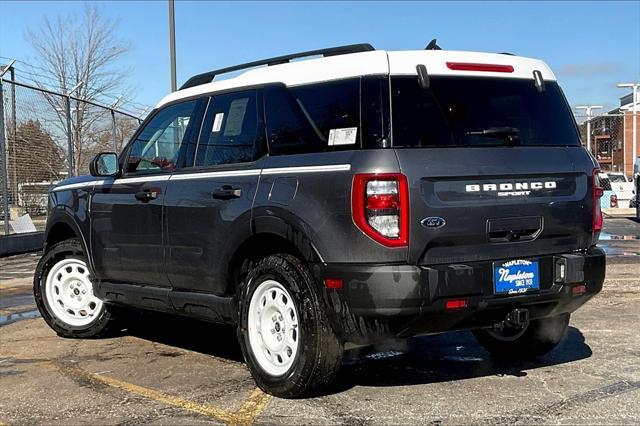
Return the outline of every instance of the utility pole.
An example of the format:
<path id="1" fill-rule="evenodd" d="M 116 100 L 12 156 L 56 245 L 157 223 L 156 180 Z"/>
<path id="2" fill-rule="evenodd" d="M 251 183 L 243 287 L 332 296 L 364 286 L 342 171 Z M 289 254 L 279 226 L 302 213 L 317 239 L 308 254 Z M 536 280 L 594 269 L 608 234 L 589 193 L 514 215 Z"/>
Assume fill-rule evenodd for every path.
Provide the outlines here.
<path id="1" fill-rule="evenodd" d="M 595 109 L 600 109 L 604 107 L 600 106 L 592 105 L 588 105 L 586 106 L 576 106 L 576 109 L 583 109 L 586 111 L 587 117 L 587 149 L 590 153 L 591 151 L 591 125 L 592 111 Z"/>
<path id="2" fill-rule="evenodd" d="M 171 91 L 174 92 L 177 90 L 176 73 L 176 66 L 175 43 L 175 28 L 174 5 L 174 0 L 169 0 L 169 25 L 170 47 L 170 56 L 171 78 Z"/>
<path id="3" fill-rule="evenodd" d="M 640 87 L 640 83 L 623 83 L 616 86 L 619 88 L 632 88 L 633 92 L 632 93 L 632 153 L 633 151 L 632 160 L 632 166 L 634 169 L 634 180 L 636 177 L 635 175 L 636 169 L 634 166 L 637 162 L 638 155 L 637 148 L 637 124 L 638 96 L 638 88 Z"/>

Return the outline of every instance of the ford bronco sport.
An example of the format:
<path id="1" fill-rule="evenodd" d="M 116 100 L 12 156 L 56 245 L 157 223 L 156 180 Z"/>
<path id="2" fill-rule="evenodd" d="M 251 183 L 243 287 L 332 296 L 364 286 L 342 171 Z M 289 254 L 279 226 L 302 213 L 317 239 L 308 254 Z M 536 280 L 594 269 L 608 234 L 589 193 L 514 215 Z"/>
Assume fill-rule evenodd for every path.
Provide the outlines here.
<path id="1" fill-rule="evenodd" d="M 335 379 L 345 345 L 364 345 L 388 339 L 470 328 L 480 344 L 494 356 L 516 358 L 541 356 L 558 344 L 566 330 L 570 314 L 601 290 L 605 272 L 605 254 L 596 245 L 602 225 L 597 163 L 583 147 L 569 107 L 552 71 L 541 61 L 512 55 L 438 50 L 386 52 L 361 44 L 294 54 L 213 71 L 193 77 L 159 103 L 120 154 L 102 153 L 91 162 L 91 176 L 70 178 L 50 190 L 45 252 L 34 277 L 34 292 L 42 317 L 60 336 L 81 338 L 105 334 L 115 321 L 117 305 L 178 314 L 235 326 L 246 363 L 259 387 L 282 398 L 308 394 Z M 250 69 L 231 78 L 212 81 L 220 74 Z"/>

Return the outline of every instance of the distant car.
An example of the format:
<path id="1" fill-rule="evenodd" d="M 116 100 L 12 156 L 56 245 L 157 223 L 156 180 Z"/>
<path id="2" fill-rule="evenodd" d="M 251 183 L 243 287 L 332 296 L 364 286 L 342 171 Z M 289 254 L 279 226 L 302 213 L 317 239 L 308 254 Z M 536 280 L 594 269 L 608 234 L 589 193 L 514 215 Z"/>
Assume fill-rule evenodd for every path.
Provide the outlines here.
<path id="1" fill-rule="evenodd" d="M 635 189 L 633 180 L 629 178 L 622 172 L 609 172 L 608 175 L 612 190 L 614 191 L 617 196 L 618 202 L 618 207 L 623 208 L 627 208 L 631 206 L 631 201 L 635 199 Z"/>
<path id="2" fill-rule="evenodd" d="M 602 209 L 615 208 L 619 208 L 619 202 L 618 195 L 612 188 L 612 184 L 608 173 L 601 173 L 598 175 L 600 187 L 603 189 L 603 195 L 600 200 L 600 204 Z"/>

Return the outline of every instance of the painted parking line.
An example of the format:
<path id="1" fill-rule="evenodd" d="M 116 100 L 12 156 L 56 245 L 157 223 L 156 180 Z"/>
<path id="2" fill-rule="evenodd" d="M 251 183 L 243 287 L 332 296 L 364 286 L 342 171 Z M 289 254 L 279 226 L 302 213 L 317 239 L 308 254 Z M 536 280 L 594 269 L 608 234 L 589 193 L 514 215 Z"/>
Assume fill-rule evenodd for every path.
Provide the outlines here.
<path id="1" fill-rule="evenodd" d="M 89 372 L 79 367 L 52 361 L 45 361 L 37 364 L 47 368 L 55 368 L 65 375 L 89 382 L 102 384 L 158 402 L 186 410 L 232 425 L 247 425 L 252 424 L 265 408 L 271 397 L 260 390 L 256 388 L 238 410 L 233 412 L 218 408 L 210 404 L 204 404 L 124 381 L 108 376 Z"/>
<path id="2" fill-rule="evenodd" d="M 235 414 L 239 424 L 252 424 L 256 418 L 264 409 L 271 398 L 271 397 L 260 390 L 261 389 L 256 388 L 242 405 L 240 409 Z"/>

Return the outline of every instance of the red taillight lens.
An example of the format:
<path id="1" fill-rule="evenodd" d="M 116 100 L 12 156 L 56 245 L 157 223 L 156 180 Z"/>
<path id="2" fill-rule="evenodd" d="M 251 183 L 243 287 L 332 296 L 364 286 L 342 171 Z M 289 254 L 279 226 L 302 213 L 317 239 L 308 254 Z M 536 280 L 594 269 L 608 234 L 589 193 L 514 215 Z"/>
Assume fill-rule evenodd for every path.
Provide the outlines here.
<path id="1" fill-rule="evenodd" d="M 354 222 L 359 229 L 372 239 L 387 247 L 402 247 L 408 245 L 409 223 L 409 201 L 407 180 L 404 175 L 396 173 L 388 174 L 355 174 L 352 191 L 352 213 Z"/>
<path id="2" fill-rule="evenodd" d="M 467 300 L 465 299 L 452 299 L 454 300 L 450 300 L 446 301 L 445 305 L 445 309 L 448 310 L 452 310 L 463 309 L 467 307 Z"/>
<path id="3" fill-rule="evenodd" d="M 378 195 L 373 195 L 366 197 L 366 208 L 374 210 L 381 209 L 398 209 L 400 204 L 399 198 L 398 194 L 382 194 Z"/>
<path id="4" fill-rule="evenodd" d="M 618 200 L 617 195 L 614 194 L 610 196 L 610 207 L 613 208 L 617 208 L 618 206 Z"/>
<path id="5" fill-rule="evenodd" d="M 450 62 L 446 62 L 447 67 L 452 70 L 466 71 L 489 72 L 497 72 L 510 73 L 514 72 L 513 66 L 509 65 L 493 64 L 471 63 Z"/>
<path id="6" fill-rule="evenodd" d="M 332 278 L 325 278 L 324 281 L 326 288 L 331 289 L 342 289 L 343 287 L 343 281 L 342 279 Z"/>
<path id="7" fill-rule="evenodd" d="M 581 295 L 585 293 L 586 293 L 586 285 L 584 284 L 580 284 L 572 287 L 572 294 L 575 295 Z"/>
<path id="8" fill-rule="evenodd" d="M 595 168 L 592 173 L 593 193 L 593 213 L 594 211 L 593 219 L 592 234 L 593 236 L 592 243 L 596 244 L 599 237 L 599 233 L 601 232 L 603 223 L 603 218 L 601 208 L 600 200 L 603 195 L 604 191 L 600 184 L 598 174 L 599 176 L 600 170 Z"/>

